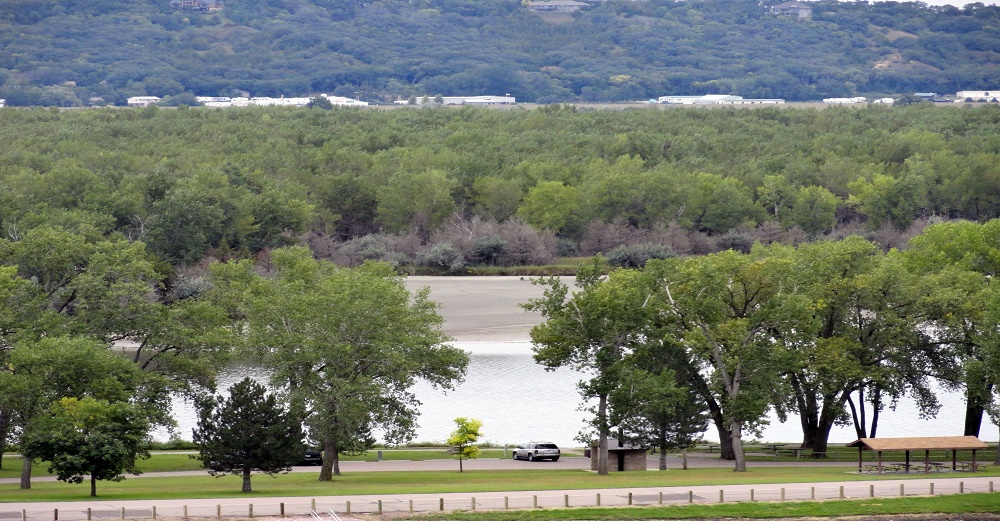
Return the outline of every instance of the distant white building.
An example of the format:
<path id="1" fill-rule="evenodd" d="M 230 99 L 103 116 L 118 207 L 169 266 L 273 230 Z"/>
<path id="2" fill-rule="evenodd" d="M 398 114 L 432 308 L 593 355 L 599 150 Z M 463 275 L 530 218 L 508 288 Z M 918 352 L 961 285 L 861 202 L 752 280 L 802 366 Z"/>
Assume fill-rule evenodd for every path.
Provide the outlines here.
<path id="1" fill-rule="evenodd" d="M 862 97 L 849 97 L 847 98 L 826 98 L 822 100 L 824 103 L 835 104 L 851 104 L 866 103 L 868 98 Z"/>
<path id="2" fill-rule="evenodd" d="M 277 98 L 267 97 L 253 97 L 249 99 L 249 105 L 264 106 L 280 106 L 305 107 L 309 102 L 311 98 L 289 98 L 281 97 Z"/>
<path id="3" fill-rule="evenodd" d="M 6 100 L 4 99 L 0 99 L 0 108 L 5 107 Z"/>
<path id="4" fill-rule="evenodd" d="M 747 105 L 770 104 L 781 104 L 785 103 L 785 99 L 746 99 L 741 96 L 731 95 L 703 95 L 699 96 L 662 96 L 657 99 L 658 103 L 669 104 L 696 105 Z"/>
<path id="5" fill-rule="evenodd" d="M 158 103 L 162 98 L 155 96 L 135 96 L 127 99 L 127 105 L 131 107 L 144 107 L 149 105 Z"/>
<path id="6" fill-rule="evenodd" d="M 471 105 L 475 106 L 494 105 L 512 105 L 516 103 L 515 97 L 507 95 L 508 96 L 441 96 L 441 105 Z M 416 96 L 414 99 L 414 105 L 431 104 L 436 103 L 436 96 Z M 410 104 L 410 100 L 396 100 L 395 104 L 405 105 Z"/>
<path id="7" fill-rule="evenodd" d="M 963 101 L 966 99 L 971 99 L 975 101 L 982 100 L 995 100 L 1000 98 L 1000 89 L 996 90 L 988 91 L 961 91 L 957 92 L 956 97 L 959 101 Z"/>
<path id="8" fill-rule="evenodd" d="M 780 16 L 785 16 L 800 19 L 807 19 L 811 18 L 812 12 L 812 8 L 808 5 L 801 2 L 789 1 L 771 7 L 770 12 L 775 15 Z"/>
<path id="9" fill-rule="evenodd" d="M 230 97 L 214 97 L 200 96 L 195 98 L 206 107 L 243 107 L 252 105 L 259 106 L 279 106 L 306 107 L 313 98 L 309 97 L 293 97 L 289 98 L 283 97 L 274 98 L 270 97 L 256 97 L 252 98 L 240 97 L 228 98 Z M 367 106 L 370 105 L 366 102 L 355 99 L 337 96 L 332 96 L 325 94 L 319 94 L 323 97 L 330 101 L 334 106 Z"/>
<path id="10" fill-rule="evenodd" d="M 887 98 L 880 98 L 873 101 L 872 103 L 879 104 L 883 104 L 892 105 L 895 103 L 895 99 L 890 97 L 885 97 Z"/>
<path id="11" fill-rule="evenodd" d="M 537 12 L 562 12 L 569 13 L 574 12 L 588 5 L 587 3 L 570 0 L 550 0 L 546 1 L 531 1 L 528 8 Z"/>
<path id="12" fill-rule="evenodd" d="M 331 96 L 326 94 L 322 94 L 322 96 L 331 102 L 334 106 L 367 106 L 370 104 L 368 102 L 360 101 L 360 100 L 351 98 L 338 96 Z"/>

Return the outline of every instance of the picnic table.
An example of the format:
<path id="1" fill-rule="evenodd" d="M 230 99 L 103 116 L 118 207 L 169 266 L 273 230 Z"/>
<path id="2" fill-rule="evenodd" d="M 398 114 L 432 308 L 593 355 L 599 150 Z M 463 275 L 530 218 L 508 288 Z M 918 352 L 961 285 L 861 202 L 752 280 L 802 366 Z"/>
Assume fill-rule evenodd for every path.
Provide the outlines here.
<path id="1" fill-rule="evenodd" d="M 776 456 L 781 449 L 787 445 L 785 444 L 766 444 L 762 446 L 765 449 L 772 451 L 772 453 Z"/>
<path id="2" fill-rule="evenodd" d="M 955 462 L 956 470 L 967 471 L 975 472 L 983 467 L 983 465 L 976 462 L 959 461 L 961 462 Z"/>

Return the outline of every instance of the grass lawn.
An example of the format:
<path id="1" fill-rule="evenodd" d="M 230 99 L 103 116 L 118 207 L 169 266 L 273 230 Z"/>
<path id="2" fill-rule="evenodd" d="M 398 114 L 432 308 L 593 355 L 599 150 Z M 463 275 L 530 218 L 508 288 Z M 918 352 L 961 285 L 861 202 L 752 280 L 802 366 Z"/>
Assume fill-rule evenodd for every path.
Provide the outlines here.
<path id="1" fill-rule="evenodd" d="M 928 497 L 870 499 L 866 500 L 841 500 L 810 502 L 766 503 L 736 503 L 717 505 L 692 505 L 657 507 L 557 509 L 470 513 L 461 513 L 414 517 L 412 519 L 446 519 L 456 521 L 536 521 L 559 520 L 589 520 L 624 521 L 654 519 L 709 519 L 730 518 L 741 519 L 800 518 L 928 513 L 1000 513 L 1000 503 L 994 494 L 965 494 Z"/>
<path id="2" fill-rule="evenodd" d="M 196 452 L 190 451 L 153 451 L 151 458 L 138 461 L 138 467 L 143 473 L 155 472 L 166 472 L 203 470 L 200 460 L 196 459 Z M 382 458 L 386 461 L 395 460 L 404 460 L 419 461 L 437 459 L 453 459 L 453 455 L 443 448 L 421 449 L 383 450 Z M 4 456 L 2 468 L 0 468 L 0 478 L 19 478 L 22 463 L 20 458 L 9 454 Z M 341 456 L 341 461 L 366 461 L 373 462 L 378 460 L 378 451 L 370 451 L 366 454 L 351 456 Z M 502 449 L 482 449 L 480 459 L 495 459 L 505 457 Z M 46 475 L 48 463 L 36 461 L 33 465 L 33 475 L 37 476 Z"/>
<path id="3" fill-rule="evenodd" d="M 436 493 L 453 492 L 464 493 L 530 490 L 543 490 L 744 484 L 791 482 L 821 482 L 846 480 L 899 479 L 907 477 L 891 473 L 882 477 L 866 474 L 859 475 L 844 467 L 798 467 L 754 468 L 745 473 L 735 473 L 728 469 L 695 469 L 684 471 L 616 473 L 605 477 L 579 470 L 545 470 L 475 471 L 457 472 L 457 461 L 455 471 L 379 472 L 347 473 L 329 482 L 317 482 L 318 472 L 300 472 L 276 476 L 255 475 L 253 479 L 254 493 L 247 497 L 292 496 L 323 496 L 401 493 Z M 131 477 L 121 482 L 98 482 L 97 489 L 100 497 L 107 500 L 204 498 L 231 497 L 240 490 L 240 478 L 235 476 L 216 478 L 206 476 Z M 89 489 L 85 484 L 77 485 L 58 482 L 35 482 L 30 490 L 20 490 L 17 484 L 0 484 L 0 502 L 29 501 L 64 501 L 87 500 Z M 951 475 L 943 474 L 939 479 L 960 478 L 968 474 Z M 1000 475 L 992 466 L 989 471 L 976 475 Z M 924 478 L 923 473 L 909 477 Z"/>

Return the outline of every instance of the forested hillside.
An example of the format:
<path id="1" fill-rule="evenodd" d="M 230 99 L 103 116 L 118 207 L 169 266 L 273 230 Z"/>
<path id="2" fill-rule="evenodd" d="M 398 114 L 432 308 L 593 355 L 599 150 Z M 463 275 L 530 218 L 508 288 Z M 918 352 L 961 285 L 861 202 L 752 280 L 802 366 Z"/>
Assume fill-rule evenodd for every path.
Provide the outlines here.
<path id="1" fill-rule="evenodd" d="M 628 253 L 656 257 L 734 249 L 747 251 L 754 241 L 793 243 L 863 233 L 884 247 L 903 246 L 909 232 L 934 219 L 986 220 L 1000 217 L 1000 107 L 918 106 L 814 109 L 578 111 L 561 105 L 507 112 L 473 108 L 403 109 L 391 111 L 271 108 L 215 109 L 204 108 L 64 111 L 53 109 L 3 109 L 0 117 L 0 217 L 4 237 L 16 240 L 35 229 L 55 226 L 92 242 L 111 235 L 144 242 L 166 274 L 204 259 L 258 256 L 279 245 L 308 243 L 318 256 L 352 266 L 367 258 L 447 270 L 470 265 L 540 264 L 555 256 L 618 251 L 621 264 L 630 265 Z"/>
<path id="2" fill-rule="evenodd" d="M 383 102 L 424 95 L 512 94 L 520 101 L 551 102 L 640 100 L 662 95 L 718 93 L 808 101 L 833 96 L 997 88 L 1000 82 L 1000 8 L 973 3 L 964 8 L 928 6 L 919 2 L 814 2 L 812 20 L 797 20 L 769 15 L 770 2 L 742 0 L 631 0 L 595 2 L 577 13 L 541 16 L 515 0 L 231 0 L 218 12 L 174 10 L 168 0 L 0 0 L 0 96 L 10 105 L 80 106 L 95 103 L 123 104 L 128 96 L 153 95 L 190 103 L 192 95 L 304 96 L 323 92 Z"/>

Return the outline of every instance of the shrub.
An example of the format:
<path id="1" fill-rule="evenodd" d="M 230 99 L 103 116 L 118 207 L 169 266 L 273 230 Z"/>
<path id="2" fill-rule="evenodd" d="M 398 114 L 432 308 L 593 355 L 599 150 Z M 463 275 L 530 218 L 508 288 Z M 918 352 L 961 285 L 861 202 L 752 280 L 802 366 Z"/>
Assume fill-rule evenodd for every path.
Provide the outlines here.
<path id="1" fill-rule="evenodd" d="M 449 243 L 439 243 L 432 246 L 430 249 L 419 252 L 417 256 L 417 263 L 422 266 L 432 267 L 449 271 L 458 271 L 464 268 L 465 264 L 461 252 Z"/>
<path id="2" fill-rule="evenodd" d="M 610 264 L 628 268 L 636 268 L 643 267 L 649 259 L 667 259 L 675 256 L 674 251 L 668 246 L 662 244 L 652 243 L 642 243 L 644 244 L 626 245 L 617 247 L 609 252 L 607 256 L 607 260 Z"/>
<path id="3" fill-rule="evenodd" d="M 556 242 L 554 234 L 549 231 L 539 232 L 519 219 L 511 219 L 500 226 L 500 236 L 506 245 L 506 253 L 502 264 L 509 265 L 540 265 L 548 263 L 552 260 Z"/>
<path id="4" fill-rule="evenodd" d="M 732 249 L 732 250 L 746 254 L 750 252 L 754 242 L 753 238 L 747 234 L 738 232 L 727 232 L 718 238 L 717 244 L 720 250 L 724 251 Z"/>
<path id="5" fill-rule="evenodd" d="M 573 257 L 579 254 L 579 249 L 577 243 L 571 239 L 561 238 L 557 240 L 556 255 L 560 257 Z"/>
<path id="6" fill-rule="evenodd" d="M 499 265 L 507 250 L 507 243 L 500 237 L 498 236 L 480 237 L 473 242 L 471 254 L 471 259 L 474 263 L 482 265 Z"/>

